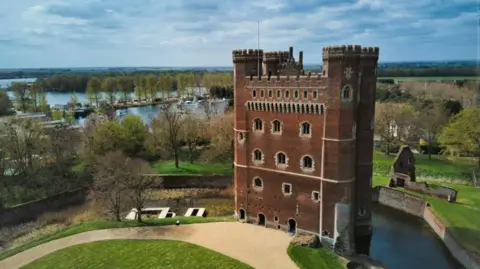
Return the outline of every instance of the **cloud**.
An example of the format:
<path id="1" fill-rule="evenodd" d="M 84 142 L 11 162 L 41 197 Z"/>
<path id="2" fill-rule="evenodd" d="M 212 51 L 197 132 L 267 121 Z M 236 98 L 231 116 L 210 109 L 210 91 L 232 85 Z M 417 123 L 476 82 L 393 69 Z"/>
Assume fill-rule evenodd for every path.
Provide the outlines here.
<path id="1" fill-rule="evenodd" d="M 453 0 L 447 1 L 425 0 L 304 0 L 300 2 L 293 0 L 246 0 L 242 1 L 226 0 L 183 0 L 169 1 L 147 0 L 24 0 L 20 1 L 0 1 L 0 43 L 0 67 L 93 66 L 231 66 L 231 50 L 239 48 L 257 48 L 257 21 L 260 21 L 260 42 L 263 49 L 270 50 L 284 50 L 292 45 L 304 51 L 306 63 L 320 64 L 322 46 L 334 44 L 356 44 L 381 46 L 381 61 L 475 59 L 477 42 L 476 31 L 477 24 L 476 0 Z"/>

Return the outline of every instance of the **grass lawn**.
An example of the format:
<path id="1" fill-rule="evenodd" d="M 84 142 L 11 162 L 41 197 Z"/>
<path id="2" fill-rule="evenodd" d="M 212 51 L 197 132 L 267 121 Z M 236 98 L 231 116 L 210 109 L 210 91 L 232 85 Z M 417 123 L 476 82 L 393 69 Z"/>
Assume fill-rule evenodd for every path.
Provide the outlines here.
<path id="1" fill-rule="evenodd" d="M 191 164 L 188 162 L 181 161 L 179 164 L 179 168 L 175 167 L 175 161 L 159 161 L 152 164 L 155 171 L 160 174 L 196 174 L 209 175 L 213 174 L 224 175 L 232 175 L 233 173 L 232 163 L 229 162 L 225 163 L 195 163 Z"/>
<path id="2" fill-rule="evenodd" d="M 328 249 L 324 248 L 314 248 L 292 245 L 290 245 L 287 250 L 287 252 L 290 257 L 300 269 L 341 269 L 345 268 L 341 261 L 339 260 L 338 256 Z"/>
<path id="3" fill-rule="evenodd" d="M 207 268 L 232 269 L 251 269 L 253 268 L 232 258 L 206 248 L 185 242 L 166 240 L 108 240 L 72 246 L 47 255 L 21 268 L 28 269 L 56 268 L 61 269 L 86 268 L 99 269 L 106 268 L 126 269 L 135 268 L 139 269 L 162 268 L 180 269 L 182 268 L 189 269 L 196 268 L 200 269 Z"/>
<path id="4" fill-rule="evenodd" d="M 185 224 L 215 222 L 230 221 L 234 221 L 234 218 L 213 218 L 191 217 L 185 218 L 180 217 L 176 218 L 158 219 L 145 221 L 141 223 L 134 221 L 122 221 L 120 222 L 116 221 L 102 220 L 86 222 L 60 231 L 52 235 L 32 241 L 23 245 L 0 253 L 0 260 L 2 260 L 23 251 L 48 242 L 61 238 L 88 231 L 115 228 L 141 227 L 142 226 L 158 226 L 173 225 L 178 219 L 183 224 Z"/>
<path id="5" fill-rule="evenodd" d="M 461 180 L 470 181 L 473 168 L 475 168 L 475 164 L 469 160 L 457 158 L 458 159 L 450 159 L 445 156 L 436 155 L 432 155 L 432 159 L 428 159 L 428 155 L 417 154 L 415 155 L 416 163 L 416 175 L 420 178 L 446 180 Z M 378 151 L 374 151 L 374 175 L 386 176 L 390 175 L 390 171 L 391 165 L 395 157 L 395 153 L 387 156 Z"/>

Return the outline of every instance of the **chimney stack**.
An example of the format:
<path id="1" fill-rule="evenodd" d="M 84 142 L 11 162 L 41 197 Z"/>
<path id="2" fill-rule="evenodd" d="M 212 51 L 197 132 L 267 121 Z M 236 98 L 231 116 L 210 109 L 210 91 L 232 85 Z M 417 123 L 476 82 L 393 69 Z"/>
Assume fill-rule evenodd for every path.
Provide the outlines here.
<path id="1" fill-rule="evenodd" d="M 290 46 L 289 49 L 289 57 L 290 59 L 293 58 L 293 46 Z"/>
<path id="2" fill-rule="evenodd" d="M 300 51 L 299 54 L 299 64 L 301 64 L 302 66 L 303 62 L 303 51 Z"/>

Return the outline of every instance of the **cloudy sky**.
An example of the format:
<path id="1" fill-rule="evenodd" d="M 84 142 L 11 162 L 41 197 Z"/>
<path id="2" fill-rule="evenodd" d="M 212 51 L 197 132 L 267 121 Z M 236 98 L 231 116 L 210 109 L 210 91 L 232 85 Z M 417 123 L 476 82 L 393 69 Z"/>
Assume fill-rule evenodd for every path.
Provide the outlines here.
<path id="1" fill-rule="evenodd" d="M 260 45 L 267 50 L 285 50 L 291 45 L 304 51 L 306 64 L 319 64 L 321 60 L 321 48 L 326 45 L 345 44 L 376 45 L 381 49 L 381 61 L 398 61 L 476 59 L 477 50 L 477 0 L 176 0 L 172 1 L 162 0 L 0 0 L 0 68 L 35 67 L 140 66 L 231 66 L 231 50 L 239 48 L 257 48 L 257 20 L 260 20 Z"/>

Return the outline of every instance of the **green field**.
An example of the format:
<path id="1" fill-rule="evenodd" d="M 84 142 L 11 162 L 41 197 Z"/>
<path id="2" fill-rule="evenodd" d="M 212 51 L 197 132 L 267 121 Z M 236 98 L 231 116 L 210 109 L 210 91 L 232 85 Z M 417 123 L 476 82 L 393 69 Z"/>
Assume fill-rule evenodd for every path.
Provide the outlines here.
<path id="1" fill-rule="evenodd" d="M 234 218 L 219 218 L 187 217 L 186 218 L 180 217 L 175 218 L 157 219 L 145 220 L 141 223 L 134 221 L 118 221 L 100 220 L 87 222 L 67 228 L 49 236 L 41 238 L 12 249 L 0 253 L 0 260 L 2 260 L 28 249 L 54 240 L 89 231 L 116 228 L 142 227 L 143 226 L 157 226 L 174 225 L 178 219 L 183 224 L 203 223 L 214 222 L 234 221 Z"/>
<path id="2" fill-rule="evenodd" d="M 344 267 L 337 255 L 330 250 L 325 248 L 315 248 L 306 247 L 302 246 L 290 245 L 287 252 L 290 257 L 296 264 L 300 269 L 343 269 Z"/>
<path id="3" fill-rule="evenodd" d="M 449 180 L 470 181 L 472 170 L 476 167 L 475 162 L 468 159 L 458 158 L 449 158 L 439 155 L 432 155 L 432 159 L 429 159 L 427 155 L 416 154 L 415 156 L 416 164 L 415 162 L 416 176 L 421 179 L 421 178 L 441 180 Z M 396 155 L 385 155 L 378 151 L 374 151 L 374 175 L 389 176 L 390 174 L 391 165 Z"/>
<path id="4" fill-rule="evenodd" d="M 142 269 L 152 269 L 156 268 L 173 269 L 190 269 L 195 268 L 202 269 L 207 268 L 230 269 L 251 269 L 253 268 L 234 259 L 219 253 L 200 246 L 184 242 L 167 240 L 108 240 L 73 246 L 63 249 L 47 255 L 21 268 L 24 269 L 47 269 L 51 268 L 66 269 L 100 269 L 104 268 L 127 269 L 133 268 Z"/>
<path id="5" fill-rule="evenodd" d="M 152 164 L 152 166 L 156 173 L 163 174 L 187 174 L 210 175 L 214 174 L 221 175 L 232 175 L 233 173 L 232 163 L 229 162 L 225 163 L 197 163 L 179 162 L 179 168 L 176 168 L 174 161 L 159 161 Z"/>
<path id="6" fill-rule="evenodd" d="M 456 77 L 379 77 L 376 79 L 391 79 L 402 82 L 405 81 L 405 82 L 416 81 L 445 81 L 464 80 L 471 81 L 480 80 L 480 76 L 458 76 Z"/>

